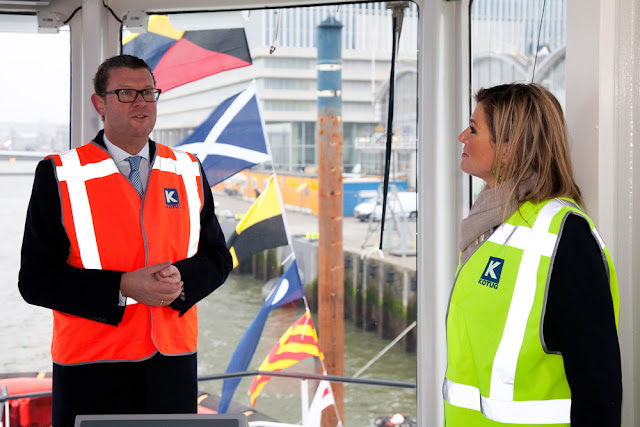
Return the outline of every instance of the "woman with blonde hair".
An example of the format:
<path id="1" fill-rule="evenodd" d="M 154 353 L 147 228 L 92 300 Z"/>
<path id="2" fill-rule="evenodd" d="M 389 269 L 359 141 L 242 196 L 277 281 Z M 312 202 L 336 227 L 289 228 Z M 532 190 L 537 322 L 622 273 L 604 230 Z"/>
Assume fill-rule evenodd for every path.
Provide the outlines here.
<path id="1" fill-rule="evenodd" d="M 617 334 L 619 301 L 615 269 L 604 243 L 584 209 L 581 193 L 573 177 L 565 119 L 559 102 L 548 90 L 537 84 L 513 83 L 480 90 L 475 97 L 477 105 L 468 127 L 458 136 L 464 147 L 461 162 L 462 171 L 485 180 L 486 184 L 460 227 L 460 260 L 447 315 L 448 366 L 443 387 L 445 403 L 445 426 L 450 427 L 547 425 L 568 426 L 620 426 L 622 390 L 620 353 Z"/>

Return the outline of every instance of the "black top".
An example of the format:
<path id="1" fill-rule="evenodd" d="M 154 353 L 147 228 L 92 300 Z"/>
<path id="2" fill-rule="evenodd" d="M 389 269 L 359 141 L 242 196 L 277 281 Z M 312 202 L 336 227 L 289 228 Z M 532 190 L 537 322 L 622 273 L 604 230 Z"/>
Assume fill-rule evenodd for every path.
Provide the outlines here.
<path id="1" fill-rule="evenodd" d="M 543 327 L 544 340 L 549 350 L 562 353 L 567 377 L 571 392 L 571 426 L 617 427 L 621 425 L 622 380 L 620 353 L 611 294 L 603 255 L 597 242 L 591 232 L 587 221 L 582 217 L 572 214 L 567 217 L 557 250 L 550 281 Z"/>
<path id="2" fill-rule="evenodd" d="M 58 311 L 117 326 L 122 319 L 125 307 L 119 305 L 120 280 L 124 271 L 82 269 L 70 266 L 66 261 L 70 251 L 70 242 L 63 225 L 58 184 L 55 176 L 53 160 L 42 160 L 37 167 L 27 214 L 21 254 L 21 266 L 19 274 L 19 289 L 26 302 Z M 182 314 L 221 285 L 226 279 L 232 268 L 232 260 L 225 243 L 225 239 L 214 211 L 213 197 L 206 177 L 201 168 L 204 192 L 204 201 L 200 216 L 201 229 L 198 250 L 193 257 L 174 262 L 184 283 L 184 300 L 178 298 L 169 305 Z M 155 158 L 155 142 L 149 140 L 151 166 Z M 105 148 L 102 130 L 93 141 Z"/>

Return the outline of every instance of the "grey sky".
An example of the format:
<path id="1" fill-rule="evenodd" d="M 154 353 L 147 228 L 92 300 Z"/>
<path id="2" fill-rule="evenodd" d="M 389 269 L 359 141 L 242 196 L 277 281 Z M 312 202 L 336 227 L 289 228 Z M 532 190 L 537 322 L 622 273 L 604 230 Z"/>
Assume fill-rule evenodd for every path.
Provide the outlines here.
<path id="1" fill-rule="evenodd" d="M 37 122 L 45 120 L 55 123 L 65 123 L 69 121 L 70 83 L 70 59 L 69 32 L 63 30 L 57 34 L 30 34 L 0 33 L 0 122 L 12 121 L 29 122 Z"/>

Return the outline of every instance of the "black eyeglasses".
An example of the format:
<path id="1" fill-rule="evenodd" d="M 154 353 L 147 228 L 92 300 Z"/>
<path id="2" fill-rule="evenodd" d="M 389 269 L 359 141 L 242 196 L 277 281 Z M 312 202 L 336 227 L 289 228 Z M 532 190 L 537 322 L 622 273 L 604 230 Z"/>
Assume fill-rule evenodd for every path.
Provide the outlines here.
<path id="1" fill-rule="evenodd" d="M 141 90 L 129 89 L 118 89 L 102 93 L 101 96 L 109 94 L 116 94 L 120 102 L 125 103 L 130 103 L 134 102 L 137 98 L 139 93 L 146 102 L 157 102 L 162 89 L 145 89 Z"/>

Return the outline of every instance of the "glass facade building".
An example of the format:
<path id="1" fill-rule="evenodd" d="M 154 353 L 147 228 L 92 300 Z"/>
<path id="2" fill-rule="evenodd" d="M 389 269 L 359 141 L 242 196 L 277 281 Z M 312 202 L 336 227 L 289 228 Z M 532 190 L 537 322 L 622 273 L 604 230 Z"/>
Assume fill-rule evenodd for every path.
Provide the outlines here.
<path id="1" fill-rule="evenodd" d="M 392 42 L 392 12 L 385 2 L 297 8 L 254 10 L 247 12 L 245 29 L 254 65 L 211 76 L 163 94 L 159 106 L 158 123 L 153 136 L 158 140 L 173 146 L 203 121 L 221 101 L 246 88 L 251 80 L 256 81 L 272 150 L 274 167 L 281 172 L 311 170 L 317 165 L 316 123 L 317 119 L 317 26 L 331 15 L 342 23 L 343 172 L 359 171 L 365 174 L 379 175 L 383 172 Z M 474 0 L 471 7 L 472 90 L 505 82 L 534 80 L 550 88 L 564 107 L 565 103 L 564 61 L 566 48 L 566 0 Z M 415 160 L 417 141 L 416 125 L 418 118 L 417 102 L 418 8 L 410 2 L 404 16 L 396 66 L 393 138 L 395 150 L 392 173 L 408 175 L 410 185 L 416 181 Z"/>
<path id="2" fill-rule="evenodd" d="M 343 164 L 345 173 L 356 168 L 367 174 L 380 174 L 382 154 L 380 146 L 376 152 L 356 150 L 356 141 L 366 139 L 376 142 L 386 124 L 386 99 L 384 89 L 388 88 L 392 43 L 392 12 L 384 2 L 329 6 L 249 11 L 245 29 L 253 61 L 253 66 L 229 71 L 197 81 L 163 94 L 159 106 L 158 122 L 153 137 L 171 146 L 181 140 L 206 117 L 225 98 L 244 89 L 252 79 L 256 81 L 272 150 L 274 167 L 279 171 L 293 171 L 312 170 L 317 164 L 316 126 L 317 118 L 317 25 L 332 15 L 342 24 L 342 50 Z M 415 152 L 417 47 L 418 11 L 412 2 L 405 13 L 398 55 L 398 67 L 409 68 L 410 84 L 404 89 L 402 73 L 398 73 L 397 89 L 398 99 L 408 99 L 409 108 L 412 112 L 410 131 L 405 130 L 407 118 L 397 112 L 393 131 L 402 122 L 402 134 L 410 134 Z M 175 112 L 183 108 L 190 110 L 188 115 Z M 188 100 L 195 101 L 187 107 Z M 272 45 L 276 49 L 270 53 Z"/>

